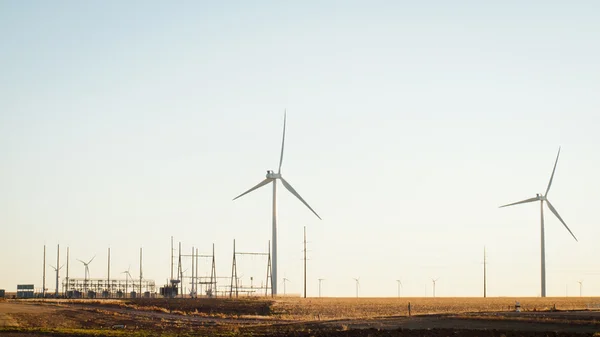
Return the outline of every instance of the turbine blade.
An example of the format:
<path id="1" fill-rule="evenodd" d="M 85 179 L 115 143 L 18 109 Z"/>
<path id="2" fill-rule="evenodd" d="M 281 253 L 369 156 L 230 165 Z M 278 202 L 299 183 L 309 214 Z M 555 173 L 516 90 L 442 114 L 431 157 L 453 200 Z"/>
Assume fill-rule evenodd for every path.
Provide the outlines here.
<path id="1" fill-rule="evenodd" d="M 535 198 L 531 198 L 517 202 L 504 205 L 503 205 L 498 208 L 501 208 L 514 205 L 526 203 L 537 201 L 540 199 L 537 197 L 533 197 Z"/>
<path id="2" fill-rule="evenodd" d="M 558 152 L 553 169 L 545 195 L 547 198 L 548 193 L 552 183 L 553 179 L 553 178 L 557 164 L 559 158 L 560 152 L 560 146 Z"/>
<path id="3" fill-rule="evenodd" d="M 83 261 L 79 259 L 75 259 L 78 261 L 84 264 L 84 265 L 87 264 Z"/>
<path id="4" fill-rule="evenodd" d="M 283 133 L 282 142 L 280 159 L 278 173 L 281 173 L 281 168 L 283 159 L 284 147 L 285 139 L 286 121 L 286 112 L 284 109 L 284 118 Z"/>
<path id="5" fill-rule="evenodd" d="M 96 256 L 95 256 L 86 264 L 90 264 Z"/>
<path id="6" fill-rule="evenodd" d="M 296 191 L 285 179 L 281 178 L 280 178 L 284 187 L 294 195 L 317 216 L 320 220 L 322 220 L 320 217 Z"/>
<path id="7" fill-rule="evenodd" d="M 554 214 L 561 222 L 573 237 L 577 242 L 578 242 L 577 238 L 575 236 L 558 213 L 554 207 L 552 205 L 549 200 L 546 199 L 546 202 L 549 208 Z"/>
<path id="8" fill-rule="evenodd" d="M 234 198 L 233 200 L 235 200 L 257 189 L 269 183 L 275 179 L 269 178 L 267 178 L 255 186 L 243 193 Z"/>

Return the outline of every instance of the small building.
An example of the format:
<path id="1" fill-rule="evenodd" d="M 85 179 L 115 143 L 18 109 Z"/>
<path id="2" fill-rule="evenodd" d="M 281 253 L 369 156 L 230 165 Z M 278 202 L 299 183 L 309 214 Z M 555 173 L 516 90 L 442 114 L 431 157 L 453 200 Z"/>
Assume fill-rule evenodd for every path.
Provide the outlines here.
<path id="1" fill-rule="evenodd" d="M 34 298 L 34 285 L 32 284 L 25 284 L 23 285 L 17 285 L 17 298 L 22 299 Z"/>
<path id="2" fill-rule="evenodd" d="M 4 289 L 0 289 L 0 298 L 4 298 L 5 296 L 5 291 Z"/>

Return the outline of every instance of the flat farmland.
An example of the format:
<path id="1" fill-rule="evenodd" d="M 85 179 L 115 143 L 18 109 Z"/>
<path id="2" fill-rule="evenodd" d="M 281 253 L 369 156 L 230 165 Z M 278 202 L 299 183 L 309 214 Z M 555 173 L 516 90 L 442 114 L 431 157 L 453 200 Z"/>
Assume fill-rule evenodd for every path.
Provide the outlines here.
<path id="1" fill-rule="evenodd" d="M 598 307 L 600 298 L 581 297 L 553 298 L 303 298 L 255 298 L 183 299 L 85 300 L 0 301 L 0 335 L 5 336 L 258 336 L 546 336 L 600 336 L 600 311 L 587 309 Z M 516 301 L 521 303 L 522 312 L 514 312 Z M 411 305 L 411 317 L 407 316 L 409 301 Z"/>
<path id="2" fill-rule="evenodd" d="M 459 298 L 447 298 L 443 297 L 431 298 L 401 298 L 309 298 L 305 299 L 291 298 L 278 299 L 272 306 L 273 314 L 296 319 L 324 319 L 390 316 L 398 315 L 403 316 L 408 316 L 408 304 L 410 303 L 412 315 L 437 314 L 448 314 L 515 311 L 516 302 L 520 303 L 522 311 L 547 311 L 556 309 L 561 311 L 586 310 L 591 307 L 600 309 L 600 298 L 586 297 L 526 298 L 510 298 L 506 297 L 496 298 L 475 298 L 471 297 Z"/>

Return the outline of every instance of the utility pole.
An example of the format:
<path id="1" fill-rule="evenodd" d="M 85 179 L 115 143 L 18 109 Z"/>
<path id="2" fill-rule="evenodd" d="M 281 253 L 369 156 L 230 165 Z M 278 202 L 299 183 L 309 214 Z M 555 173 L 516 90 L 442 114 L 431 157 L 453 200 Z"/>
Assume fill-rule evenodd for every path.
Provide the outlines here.
<path id="1" fill-rule="evenodd" d="M 57 267 L 56 274 L 56 284 L 55 297 L 58 298 L 59 290 L 59 283 L 60 257 L 60 246 L 58 243 L 57 248 L 57 260 L 56 269 Z"/>
<path id="2" fill-rule="evenodd" d="M 45 298 L 46 286 L 46 245 L 44 245 L 43 250 L 43 285 L 42 292 L 43 298 Z"/>
<path id="3" fill-rule="evenodd" d="M 321 278 L 319 280 L 318 278 L 319 284 L 319 297 L 321 297 L 321 282 L 324 280 L 326 280 Z"/>
<path id="4" fill-rule="evenodd" d="M 67 293 L 66 295 L 68 298 L 69 280 L 69 247 L 67 247 L 67 253 L 66 260 L 67 258 L 66 265 L 66 277 L 65 279 L 66 283 L 65 292 Z"/>
<path id="5" fill-rule="evenodd" d="M 111 290 L 110 281 L 110 250 L 110 246 L 108 249 L 108 270 L 107 285 L 109 297 L 110 297 Z"/>
<path id="6" fill-rule="evenodd" d="M 484 267 L 483 279 L 484 283 L 483 288 L 483 297 L 486 298 L 487 296 L 487 290 L 486 270 L 487 261 L 486 260 L 486 249 L 484 245 L 484 261 L 483 263 Z"/>
<path id="7" fill-rule="evenodd" d="M 194 297 L 195 285 L 195 277 L 194 279 L 195 273 L 195 260 L 195 250 L 193 246 L 192 245 L 191 251 L 192 249 L 191 260 L 191 292 L 190 297 L 192 298 Z"/>
<path id="8" fill-rule="evenodd" d="M 178 283 L 181 288 L 180 289 L 180 293 L 182 298 L 184 297 L 183 286 L 183 273 L 182 269 L 181 252 L 181 242 L 179 242 L 178 257 L 178 272 L 177 274 L 179 282 Z"/>
<path id="9" fill-rule="evenodd" d="M 308 297 L 307 296 L 307 294 L 306 287 L 307 289 L 306 281 L 307 277 L 306 268 L 306 260 L 307 262 L 306 253 L 307 253 L 306 246 L 306 226 L 304 226 L 304 298 Z M 285 281 L 284 283 L 284 289 L 285 287 Z"/>
<path id="10" fill-rule="evenodd" d="M 142 247 L 140 247 L 140 273 L 139 290 L 139 298 L 142 298 L 142 280 L 143 276 L 142 271 Z"/>
<path id="11" fill-rule="evenodd" d="M 398 284 L 398 295 L 396 296 L 400 297 L 402 284 L 401 281 L 402 280 L 397 279 L 399 280 L 396 280 Z"/>
<path id="12" fill-rule="evenodd" d="M 173 250 L 174 252 L 173 245 L 173 236 L 171 236 L 171 251 L 170 268 L 171 266 L 170 280 L 173 280 Z"/>

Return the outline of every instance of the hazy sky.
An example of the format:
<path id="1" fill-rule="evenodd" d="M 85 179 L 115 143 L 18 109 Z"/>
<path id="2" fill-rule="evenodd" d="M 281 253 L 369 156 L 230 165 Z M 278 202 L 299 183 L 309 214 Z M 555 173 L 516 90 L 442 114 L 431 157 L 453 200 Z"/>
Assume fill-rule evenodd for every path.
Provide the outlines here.
<path id="1" fill-rule="evenodd" d="M 488 294 L 492 296 L 536 296 L 540 294 L 539 203 L 499 209 L 499 205 L 532 197 L 546 189 L 558 147 L 563 146 L 549 198 L 580 241 L 576 242 L 546 208 L 547 287 L 549 296 L 579 295 L 579 280 L 583 280 L 583 295 L 600 295 L 599 195 L 600 145 L 600 3 L 596 1 L 301 1 L 206 2 L 200 1 L 0 1 L 0 229 L 0 287 L 14 292 L 18 283 L 32 283 L 41 288 L 43 244 L 48 246 L 48 264 L 55 264 L 57 243 L 71 251 L 71 277 L 84 277 L 84 267 L 74 259 L 96 258 L 90 266 L 91 278 L 106 278 L 107 247 L 111 247 L 113 276 L 131 266 L 131 274 L 138 276 L 140 246 L 144 248 L 144 275 L 162 285 L 169 276 L 170 236 L 181 242 L 187 254 L 193 245 L 206 254 L 215 243 L 218 276 L 230 276 L 233 238 L 241 251 L 266 251 L 271 234 L 271 189 L 266 187 L 233 202 L 232 198 L 263 180 L 267 169 L 277 170 L 284 109 L 289 113 L 283 175 L 322 217 L 322 222 L 279 184 L 279 285 L 286 276 L 288 293 L 302 292 L 302 230 L 308 227 L 308 296 L 318 296 L 318 278 L 323 278 L 323 296 L 355 296 L 354 277 L 360 277 L 362 296 L 397 296 L 396 278 L 403 281 L 403 296 L 431 296 L 431 278 L 437 278 L 437 296 L 481 296 L 483 247 L 488 251 Z M 253 275 L 255 284 L 265 278 L 266 260 L 242 257 L 237 264 L 246 284 Z M 47 288 L 55 289 L 49 267 Z M 203 260 L 200 275 L 211 273 Z"/>

